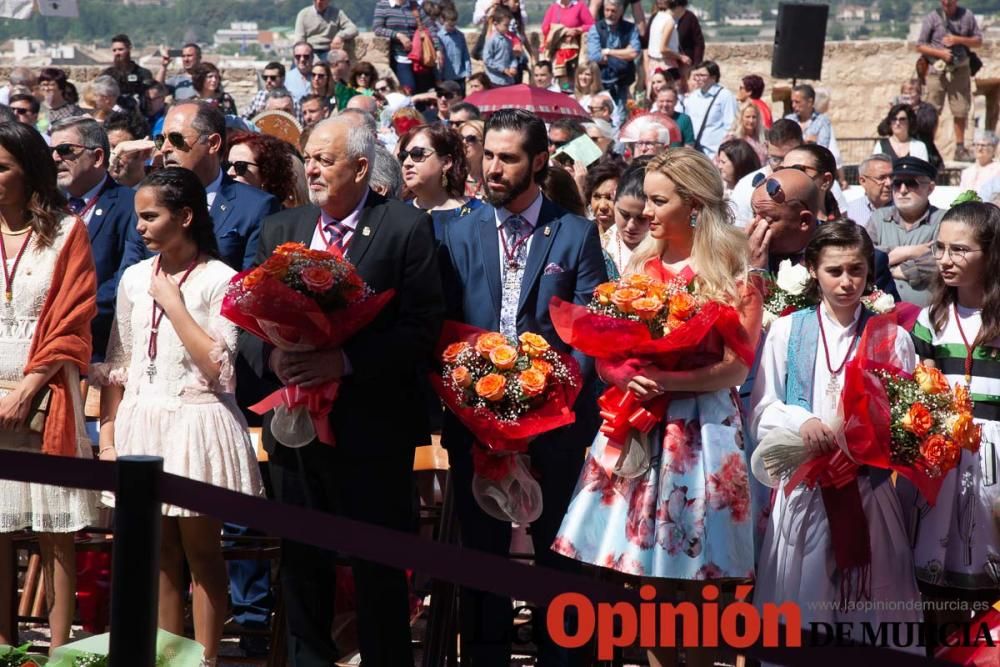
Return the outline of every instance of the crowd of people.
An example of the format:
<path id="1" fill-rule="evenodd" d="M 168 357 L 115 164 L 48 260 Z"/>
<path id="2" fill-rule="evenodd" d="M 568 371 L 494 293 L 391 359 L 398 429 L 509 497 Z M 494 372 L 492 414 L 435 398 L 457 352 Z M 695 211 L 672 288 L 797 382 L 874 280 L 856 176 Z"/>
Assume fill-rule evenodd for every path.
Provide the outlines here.
<path id="1" fill-rule="evenodd" d="M 737 584 L 755 580 L 754 603 L 800 601 L 803 622 L 968 621 L 969 613 L 906 606 L 923 600 L 995 601 L 1000 591 L 1000 532 L 992 517 L 998 493 L 1000 294 L 984 278 L 1000 270 L 1000 175 L 993 132 L 975 133 L 973 162 L 961 179 L 979 200 L 939 209 L 930 202 L 941 160 L 933 141 L 945 87 L 959 128 L 955 94 L 979 34 L 972 14 L 948 0 L 926 20 L 920 53 L 947 64 L 904 84 L 878 129 L 879 140 L 858 168 L 862 196 L 847 201 L 827 95 L 805 83 L 792 88 L 790 113 L 781 115 L 763 100 L 764 80 L 748 72 L 735 93 L 724 88 L 687 0 L 656 0 L 649 12 L 617 0 L 555 0 L 545 15 L 538 54 L 524 34 L 528 16 L 518 0 L 479 0 L 473 19 L 483 31 L 471 54 L 448 2 L 409 6 L 377 0 L 374 33 L 390 41 L 390 74 L 349 58 L 344 46 L 358 34 L 353 21 L 326 0 L 316 0 L 297 17 L 293 64 L 265 64 L 259 90 L 242 114 L 195 43 L 181 49 L 183 71 L 172 75 L 167 54 L 156 75 L 133 62 L 127 35 L 111 39 L 114 65 L 79 94 L 63 70 L 15 68 L 0 95 L 0 235 L 5 298 L 0 311 L 0 445 L 77 458 L 162 455 L 165 471 L 230 489 L 405 531 L 413 530 L 413 452 L 440 432 L 449 464 L 462 547 L 504 556 L 510 552 L 513 526 L 484 512 L 473 495 L 475 437 L 433 397 L 424 377 L 446 318 L 516 338 L 530 331 L 565 353 L 548 308 L 553 297 L 586 305 L 600 284 L 638 274 L 677 284 L 733 310 L 732 339 L 707 341 L 703 362 L 679 371 L 641 364 L 612 369 L 576 352 L 583 380 L 574 423 L 537 437 L 528 451 L 545 503 L 530 531 L 535 565 L 573 572 L 614 572 L 652 583 L 665 600 L 699 600 L 700 585 L 712 580 L 731 601 Z M 895 353 L 909 371 L 922 360 L 968 388 L 984 435 L 978 453 L 964 452 L 933 507 L 912 486 L 863 466 L 856 477 L 866 553 L 867 598 L 899 605 L 848 610 L 835 604 L 852 585 L 842 567 L 823 492 L 804 485 L 770 496 L 749 473 L 753 445 L 776 430 L 792 431 L 816 455 L 835 449 L 839 396 L 832 393 L 871 318 L 861 303 L 875 289 L 922 308 L 913 330 L 895 329 Z M 342 251 L 373 291 L 395 291 L 389 306 L 343 348 L 289 353 L 242 334 L 220 313 L 227 286 L 237 272 L 259 265 L 286 241 Z M 258 562 L 224 564 L 219 538 L 248 529 L 164 505 L 158 625 L 183 635 L 189 575 L 195 638 L 215 665 L 227 616 L 246 628 L 266 627 L 272 610 L 270 569 Z M 53 649 L 69 641 L 74 617 L 74 536 L 115 500 L 81 490 L 0 480 L 0 645 L 12 634 L 12 535 L 30 529 L 40 541 Z M 286 540 L 281 569 L 290 665 L 329 665 L 339 654 L 333 637 L 337 560 L 325 550 Z M 402 571 L 353 559 L 363 664 L 396 667 L 413 664 L 407 576 Z M 269 453 L 267 491 L 249 434 L 251 406 L 284 384 L 312 385 L 342 381 L 330 420 L 337 444 L 279 445 L 262 419 L 263 446 Z M 632 475 L 608 466 L 597 393 L 608 385 L 631 391 L 643 402 L 670 396 L 669 406 L 648 438 L 648 465 Z M 509 665 L 513 629 L 510 599 L 463 588 L 459 606 L 462 659 L 476 665 Z M 577 99 L 589 117 L 549 120 L 521 108 L 482 114 L 467 94 L 523 81 Z M 782 262 L 805 266 L 812 306 L 764 326 L 764 305 Z M 588 650 L 557 646 L 537 621 L 538 665 L 585 664 Z M 296 144 L 257 130 L 252 120 L 269 111 L 284 111 L 304 128 Z M 736 664 L 729 650 L 687 648 L 687 665 Z M 581 137 L 597 148 L 587 163 L 563 150 Z M 678 652 L 662 647 L 648 652 L 651 665 L 678 665 Z M 84 421 L 84 396 L 100 393 L 98 425 Z M 49 406 L 42 430 L 26 428 L 43 396 Z M 737 338 L 757 359 L 736 353 Z"/>

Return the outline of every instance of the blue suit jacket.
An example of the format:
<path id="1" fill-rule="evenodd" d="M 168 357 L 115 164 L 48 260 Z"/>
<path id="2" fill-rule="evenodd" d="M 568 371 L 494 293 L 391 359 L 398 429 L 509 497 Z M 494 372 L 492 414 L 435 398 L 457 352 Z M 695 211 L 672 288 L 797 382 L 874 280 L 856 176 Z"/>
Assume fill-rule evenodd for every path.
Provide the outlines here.
<path id="1" fill-rule="evenodd" d="M 547 199 L 543 199 L 538 221 L 530 242 L 526 266 L 521 288 L 517 318 L 517 331 L 539 333 L 557 350 L 571 351 L 555 332 L 549 314 L 549 301 L 555 296 L 579 304 L 588 304 L 597 285 L 608 280 L 596 225 L 581 217 L 568 213 Z M 493 332 L 499 329 L 502 290 L 498 230 L 493 206 L 484 205 L 468 216 L 446 226 L 445 241 L 442 247 L 442 268 L 450 318 Z M 594 382 L 595 377 L 593 360 L 574 351 L 583 373 L 584 386 L 576 405 L 577 420 L 575 424 L 541 436 L 570 446 L 584 448 L 590 444 L 598 426 Z M 451 418 L 448 414 L 443 434 L 445 446 L 451 447 L 460 442 L 471 444 L 471 436 Z"/>
<path id="2" fill-rule="evenodd" d="M 253 266 L 258 244 L 261 220 L 280 210 L 280 204 L 273 195 L 234 180 L 224 174 L 221 184 L 210 211 L 220 252 L 220 259 L 237 271 Z M 130 265 L 151 256 L 137 232 L 133 232 L 126 250 L 126 259 Z"/>
<path id="3" fill-rule="evenodd" d="M 134 203 L 134 192 L 131 188 L 117 184 L 108 177 L 108 184 L 93 206 L 91 218 L 87 226 L 97 275 L 97 296 L 98 314 L 92 322 L 93 348 L 93 362 L 103 361 L 113 322 L 118 281 L 122 270 L 128 266 L 122 264 L 128 239 L 135 234 L 136 218 Z"/>

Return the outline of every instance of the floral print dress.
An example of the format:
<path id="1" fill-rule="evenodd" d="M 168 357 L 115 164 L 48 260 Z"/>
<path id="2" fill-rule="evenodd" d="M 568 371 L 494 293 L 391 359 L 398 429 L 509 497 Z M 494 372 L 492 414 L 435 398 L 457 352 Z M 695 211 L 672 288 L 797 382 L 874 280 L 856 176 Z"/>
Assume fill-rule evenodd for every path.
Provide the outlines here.
<path id="1" fill-rule="evenodd" d="M 713 392 L 679 395 L 670 402 L 665 419 L 650 432 L 648 440 L 650 466 L 643 475 L 629 479 L 607 472 L 601 462 L 608 439 L 599 433 L 592 445 L 571 503 L 552 549 L 565 556 L 632 575 L 687 580 L 751 577 L 753 573 L 754 557 L 748 474 L 743 448 L 742 420 L 735 391 L 727 389 Z M 740 318 L 748 331 L 759 330 L 761 299 L 754 291 L 740 307 Z M 664 269 L 657 258 L 647 265 L 645 272 L 667 282 L 679 277 L 689 282 L 695 275 L 687 268 L 676 277 Z"/>

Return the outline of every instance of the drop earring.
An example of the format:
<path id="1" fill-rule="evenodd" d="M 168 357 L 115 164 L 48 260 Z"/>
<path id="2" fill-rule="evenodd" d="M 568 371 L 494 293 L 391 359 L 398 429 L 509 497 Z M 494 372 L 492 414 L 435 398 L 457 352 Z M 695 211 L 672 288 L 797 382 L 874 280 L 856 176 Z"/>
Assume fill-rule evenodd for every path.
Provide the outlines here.
<path id="1" fill-rule="evenodd" d="M 448 186 L 447 174 L 443 173 L 442 172 L 441 181 L 441 188 L 447 190 Z"/>
<path id="2" fill-rule="evenodd" d="M 693 211 L 690 217 L 690 227 L 695 228 L 697 224 L 697 213 Z"/>

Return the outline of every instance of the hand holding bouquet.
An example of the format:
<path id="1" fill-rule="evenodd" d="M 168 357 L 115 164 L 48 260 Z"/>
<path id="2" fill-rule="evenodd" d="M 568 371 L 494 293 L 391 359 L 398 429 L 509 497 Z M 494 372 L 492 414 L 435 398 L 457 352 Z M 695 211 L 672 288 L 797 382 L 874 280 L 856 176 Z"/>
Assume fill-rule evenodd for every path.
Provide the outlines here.
<path id="1" fill-rule="evenodd" d="M 572 356 L 554 350 L 542 336 L 527 332 L 512 340 L 497 332 L 486 332 L 474 327 L 453 322 L 445 322 L 438 353 L 442 364 L 440 373 L 431 374 L 431 384 L 443 402 L 472 433 L 480 444 L 474 452 L 474 494 L 484 511 L 499 519 L 529 524 L 541 514 L 541 490 L 530 475 L 524 455 L 531 439 L 550 430 L 572 423 L 575 419 L 572 407 L 582 387 L 578 365 Z"/>
<path id="2" fill-rule="evenodd" d="M 242 328 L 281 350 L 299 352 L 338 348 L 375 318 L 393 296 L 392 290 L 376 294 L 364 283 L 353 266 L 338 253 L 313 250 L 300 243 L 286 243 L 277 247 L 272 255 L 260 266 L 237 274 L 231 281 L 222 308 L 222 315 Z M 316 387 L 286 386 L 249 409 L 259 414 L 275 409 L 270 429 L 280 443 L 290 447 L 304 446 L 317 437 L 324 443 L 333 445 L 335 441 L 327 419 L 339 389 L 339 381 Z"/>

